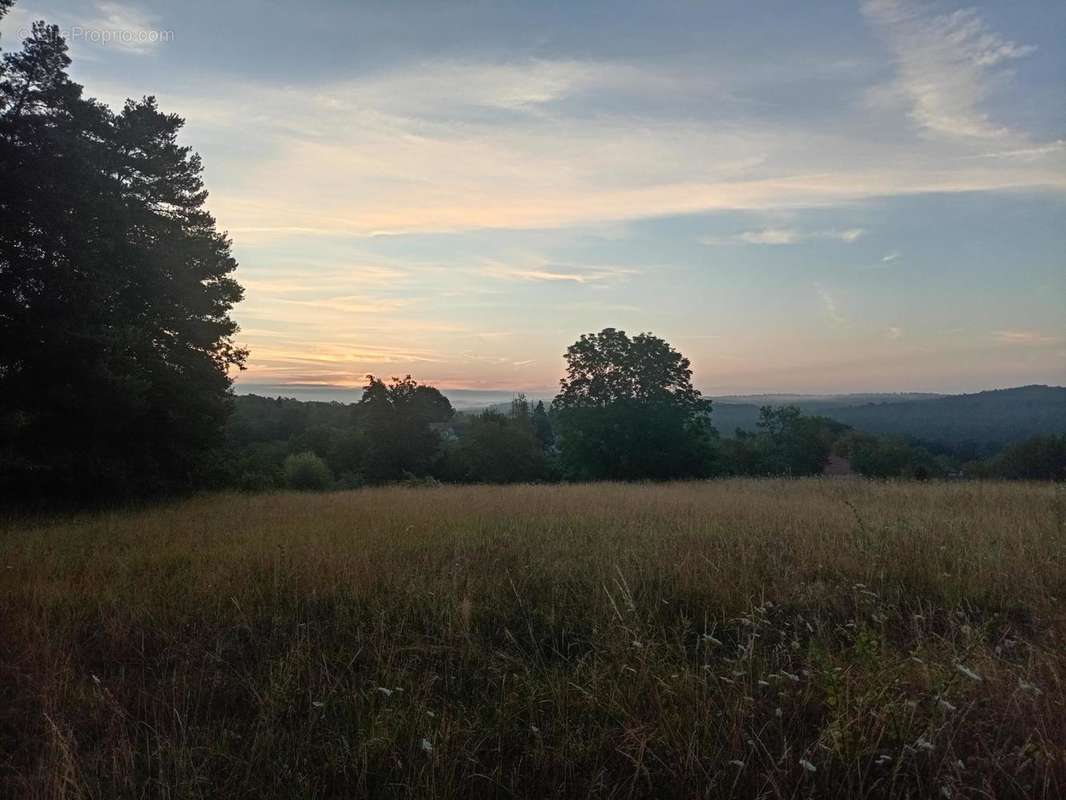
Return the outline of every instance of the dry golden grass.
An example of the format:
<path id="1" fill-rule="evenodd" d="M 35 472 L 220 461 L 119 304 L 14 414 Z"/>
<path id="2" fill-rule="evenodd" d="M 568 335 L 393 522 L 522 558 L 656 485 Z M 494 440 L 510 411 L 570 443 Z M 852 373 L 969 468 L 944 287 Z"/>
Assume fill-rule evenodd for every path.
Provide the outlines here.
<path id="1" fill-rule="evenodd" d="M 0 795 L 15 797 L 1020 797 L 1066 797 L 1066 616 L 1066 496 L 1052 485 L 980 483 L 940 484 L 739 480 L 667 485 L 393 488 L 321 495 L 214 496 L 143 510 L 35 522 L 11 521 L 0 527 Z"/>

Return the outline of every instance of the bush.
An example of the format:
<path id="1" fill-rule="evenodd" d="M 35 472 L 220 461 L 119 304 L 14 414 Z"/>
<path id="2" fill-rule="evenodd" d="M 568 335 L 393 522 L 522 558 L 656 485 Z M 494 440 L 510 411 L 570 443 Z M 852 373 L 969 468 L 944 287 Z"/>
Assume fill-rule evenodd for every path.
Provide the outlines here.
<path id="1" fill-rule="evenodd" d="M 285 459 L 284 466 L 285 483 L 289 488 L 304 491 L 321 491 L 330 488 L 333 482 L 333 476 L 328 466 L 323 459 L 311 452 L 307 451 L 290 455 Z"/>

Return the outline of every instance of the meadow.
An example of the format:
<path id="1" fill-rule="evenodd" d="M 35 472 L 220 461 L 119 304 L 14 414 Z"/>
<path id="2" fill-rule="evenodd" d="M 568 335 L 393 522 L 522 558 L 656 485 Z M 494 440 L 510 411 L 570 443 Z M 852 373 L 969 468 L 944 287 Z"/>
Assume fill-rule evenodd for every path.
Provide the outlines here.
<path id="1" fill-rule="evenodd" d="M 809 479 L 496 487 L 381 488 L 323 494 L 212 495 L 143 509 L 0 522 L 0 796 L 16 798 L 263 797 L 835 797 L 1056 798 L 1066 796 L 1066 495 L 1054 484 L 973 482 L 931 483 Z"/>

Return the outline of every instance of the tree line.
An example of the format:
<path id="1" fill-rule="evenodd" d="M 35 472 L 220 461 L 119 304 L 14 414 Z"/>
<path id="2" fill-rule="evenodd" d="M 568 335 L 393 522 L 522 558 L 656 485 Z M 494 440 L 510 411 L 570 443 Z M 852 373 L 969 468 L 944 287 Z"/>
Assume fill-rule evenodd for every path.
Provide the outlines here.
<path id="1" fill-rule="evenodd" d="M 688 361 L 661 339 L 645 332 L 633 337 L 611 328 L 581 337 L 567 352 L 567 372 L 558 395 L 548 406 L 516 396 L 508 410 L 488 409 L 478 413 L 456 413 L 438 389 L 413 382 L 410 376 L 387 383 L 370 375 L 361 401 L 351 405 L 248 396 L 238 398 L 236 412 L 227 428 L 225 464 L 216 484 L 247 490 L 352 488 L 383 483 L 503 483 L 608 480 L 653 480 L 822 475 L 833 458 L 847 473 L 874 478 L 985 478 L 1066 479 L 1066 436 L 1041 436 L 1007 447 L 992 458 L 966 461 L 900 437 L 868 435 L 827 417 L 803 415 L 798 408 L 764 406 L 755 432 L 736 431 L 733 437 L 721 437 L 712 425 L 712 405 L 692 387 Z"/>

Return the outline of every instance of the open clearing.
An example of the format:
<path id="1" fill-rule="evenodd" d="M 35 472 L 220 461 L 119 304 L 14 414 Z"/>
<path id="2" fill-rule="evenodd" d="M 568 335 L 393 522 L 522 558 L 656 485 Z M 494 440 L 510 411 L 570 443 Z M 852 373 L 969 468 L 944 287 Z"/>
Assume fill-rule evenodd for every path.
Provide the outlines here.
<path id="1" fill-rule="evenodd" d="M 986 483 L 891 483 L 809 480 L 634 485 L 390 488 L 330 494 L 218 495 L 142 510 L 0 525 L 0 795 L 12 797 L 924 797 L 1066 797 L 1066 493 L 1053 485 Z"/>

